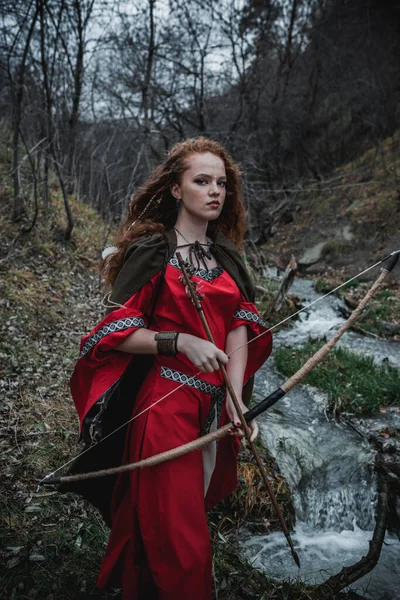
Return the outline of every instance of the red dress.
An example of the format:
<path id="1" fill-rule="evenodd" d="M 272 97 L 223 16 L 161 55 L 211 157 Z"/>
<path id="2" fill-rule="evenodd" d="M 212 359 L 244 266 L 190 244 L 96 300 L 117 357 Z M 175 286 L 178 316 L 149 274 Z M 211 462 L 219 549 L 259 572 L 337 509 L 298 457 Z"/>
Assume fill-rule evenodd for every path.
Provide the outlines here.
<path id="1" fill-rule="evenodd" d="M 227 436 L 215 444 L 152 468 L 131 471 L 120 475 L 114 490 L 112 505 L 112 527 L 109 542 L 98 579 L 98 587 L 123 587 L 123 600 L 210 600 L 212 560 L 209 534 L 205 512 L 233 491 L 237 483 L 236 460 L 240 442 L 236 436 Z M 229 421 L 224 405 L 225 389 L 220 371 L 201 373 L 183 353 L 172 356 L 155 355 L 153 364 L 137 395 L 132 416 L 144 412 L 129 424 L 126 437 L 124 461 L 134 462 L 189 442 Z M 243 324 L 247 325 L 249 340 L 267 329 L 253 303 L 244 300 L 235 282 L 220 265 L 209 271 L 201 270 L 193 277 L 204 297 L 202 304 L 217 346 L 224 350 L 228 332 Z M 121 375 L 133 356 L 113 350 L 131 331 L 146 325 L 160 272 L 127 301 L 125 305 L 108 315 L 82 342 L 81 360 L 85 371 L 89 363 L 113 365 Z M 180 280 L 177 259 L 171 258 L 166 268 L 165 277 L 150 328 L 156 331 L 176 330 L 207 339 L 199 317 Z M 259 369 L 271 352 L 271 336 L 269 332 L 249 345 L 244 383 Z M 111 383 L 102 377 L 100 367 L 95 378 L 77 377 L 74 386 L 86 387 L 86 397 L 97 394 Z M 168 392 L 172 393 L 157 403 Z"/>

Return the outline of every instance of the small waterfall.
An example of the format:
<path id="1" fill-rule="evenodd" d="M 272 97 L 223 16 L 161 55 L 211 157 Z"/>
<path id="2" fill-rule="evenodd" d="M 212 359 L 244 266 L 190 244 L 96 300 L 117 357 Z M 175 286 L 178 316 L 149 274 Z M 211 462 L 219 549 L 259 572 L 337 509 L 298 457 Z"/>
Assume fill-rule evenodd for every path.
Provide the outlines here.
<path id="1" fill-rule="evenodd" d="M 372 482 L 365 480 L 360 484 L 351 484 L 343 485 L 334 489 L 318 489 L 311 486 L 294 495 L 294 506 L 298 520 L 308 524 L 313 530 L 326 531 L 338 531 L 352 529 L 356 523 L 361 529 L 366 530 L 372 529 L 374 524 L 374 507 L 376 494 Z"/>
<path id="2" fill-rule="evenodd" d="M 283 534 L 275 533 L 265 536 L 253 536 L 243 531 L 240 544 L 244 555 L 257 567 L 276 579 L 300 578 L 309 583 L 320 582 L 346 565 L 353 564 L 366 554 L 374 525 L 376 489 L 373 471 L 373 454 L 368 444 L 350 428 L 333 420 L 325 411 L 327 398 L 325 394 L 309 386 L 298 386 L 259 419 L 262 441 L 277 459 L 281 471 L 292 490 L 296 519 L 296 528 L 292 535 L 302 566 L 300 573 L 292 559 Z M 351 587 L 370 600 L 400 600 L 400 541 L 396 538 L 387 536 L 379 563 L 373 571 Z M 283 331 L 274 336 L 275 347 L 281 344 L 293 346 L 304 343 L 309 337 L 318 338 L 330 335 L 345 320 L 338 316 L 339 298 L 328 297 L 303 314 L 292 329 Z M 380 362 L 383 358 L 400 367 L 400 345 L 364 338 L 352 333 L 343 339 L 342 345 L 356 352 L 373 353 L 375 361 Z M 284 381 L 276 373 L 273 359 L 269 359 L 256 376 L 256 401 L 264 398 Z M 318 297 L 310 281 L 298 280 L 291 291 L 309 303 Z"/>

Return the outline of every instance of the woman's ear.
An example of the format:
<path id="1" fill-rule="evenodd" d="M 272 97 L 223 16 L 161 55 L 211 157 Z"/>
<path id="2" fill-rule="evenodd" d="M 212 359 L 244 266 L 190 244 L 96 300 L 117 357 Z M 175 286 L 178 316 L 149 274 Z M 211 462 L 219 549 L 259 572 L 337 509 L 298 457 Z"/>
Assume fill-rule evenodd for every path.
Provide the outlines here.
<path id="1" fill-rule="evenodd" d="M 176 183 L 174 183 L 171 187 L 171 194 L 178 200 L 180 200 L 181 199 L 180 188 L 178 184 Z"/>

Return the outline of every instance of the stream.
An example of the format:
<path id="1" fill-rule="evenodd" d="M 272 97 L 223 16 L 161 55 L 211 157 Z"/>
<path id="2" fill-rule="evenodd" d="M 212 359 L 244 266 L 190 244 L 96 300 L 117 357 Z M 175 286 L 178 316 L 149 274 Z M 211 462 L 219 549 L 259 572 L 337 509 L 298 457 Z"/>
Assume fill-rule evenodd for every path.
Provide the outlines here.
<path id="1" fill-rule="evenodd" d="M 239 534 L 239 544 L 242 554 L 255 566 L 274 579 L 299 579 L 307 583 L 319 583 L 341 570 L 342 566 L 354 564 L 367 553 L 373 530 L 376 496 L 374 475 L 372 469 L 374 454 L 369 444 L 350 427 L 333 419 L 326 411 L 327 397 L 324 393 L 308 385 L 295 387 L 271 409 L 258 418 L 262 442 L 276 458 L 280 469 L 292 491 L 297 524 L 291 536 L 301 562 L 301 570 L 297 568 L 291 556 L 285 537 L 279 533 L 255 536 L 244 529 Z M 274 346 L 294 346 L 302 344 L 310 338 L 319 339 L 333 335 L 345 319 L 340 316 L 340 298 L 329 296 L 300 315 L 293 327 L 274 334 Z M 386 535 L 379 562 L 375 569 L 350 587 L 360 595 L 372 600 L 400 600 L 400 540 L 395 536 Z M 366 337 L 348 331 L 339 343 L 355 353 L 373 355 L 375 363 L 387 361 L 400 368 L 400 344 Z M 285 380 L 276 373 L 273 358 L 270 358 L 256 375 L 255 400 L 259 401 L 279 386 Z M 314 289 L 311 281 L 298 279 L 289 290 L 307 304 L 321 296 Z"/>

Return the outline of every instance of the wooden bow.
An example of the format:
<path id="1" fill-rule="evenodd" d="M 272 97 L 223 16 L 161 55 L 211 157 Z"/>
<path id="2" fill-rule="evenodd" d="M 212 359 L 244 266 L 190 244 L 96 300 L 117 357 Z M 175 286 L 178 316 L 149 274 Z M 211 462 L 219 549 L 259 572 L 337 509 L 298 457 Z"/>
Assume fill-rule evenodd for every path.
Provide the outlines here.
<path id="1" fill-rule="evenodd" d="M 248 422 L 263 413 L 303 380 L 324 358 L 359 316 L 367 304 L 375 295 L 380 288 L 383 282 L 396 265 L 400 255 L 400 251 L 396 251 L 372 266 L 374 267 L 390 258 L 389 264 L 384 268 L 375 282 L 348 319 L 333 337 L 312 356 L 302 367 L 278 388 L 255 406 L 244 415 L 244 420 Z M 92 472 L 66 476 L 55 477 L 51 475 L 46 477 L 40 481 L 38 485 L 55 485 L 114 475 L 123 472 L 141 468 L 151 467 L 184 455 L 192 451 L 200 449 L 212 442 L 224 437 L 236 427 L 233 423 L 229 423 L 217 430 L 181 446 L 137 462 Z"/>

